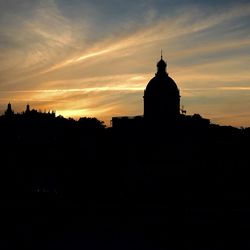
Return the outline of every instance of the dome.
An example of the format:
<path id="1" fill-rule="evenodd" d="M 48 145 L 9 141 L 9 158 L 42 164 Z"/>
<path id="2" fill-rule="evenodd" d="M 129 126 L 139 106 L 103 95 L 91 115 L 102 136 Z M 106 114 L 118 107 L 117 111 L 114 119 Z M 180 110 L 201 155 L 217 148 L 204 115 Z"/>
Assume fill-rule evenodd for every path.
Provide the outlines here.
<path id="1" fill-rule="evenodd" d="M 161 95 L 168 96 L 174 96 L 179 95 L 179 91 L 177 86 L 174 80 L 170 77 L 169 77 L 167 71 L 166 73 L 166 69 L 167 63 L 162 59 L 162 55 L 161 58 L 159 62 L 157 64 L 157 72 L 154 78 L 151 79 L 148 84 L 145 90 L 145 95 L 152 95 L 157 96 Z"/>
<path id="2" fill-rule="evenodd" d="M 173 120 L 179 115 L 180 107 L 180 97 L 179 90 L 175 81 L 167 74 L 166 69 L 167 63 L 163 60 L 162 55 L 160 60 L 157 64 L 157 72 L 153 78 L 148 83 L 144 92 L 144 116 L 146 119 L 155 120 L 163 119 L 164 120 Z"/>
<path id="3" fill-rule="evenodd" d="M 166 74 L 162 76 L 160 76 L 156 75 L 155 77 L 150 80 L 145 90 L 145 95 L 150 94 L 148 95 L 154 94 L 152 95 L 159 93 L 159 94 L 163 94 L 167 96 L 172 95 L 170 96 L 177 94 L 179 95 L 179 91 L 177 85 L 173 79 Z"/>

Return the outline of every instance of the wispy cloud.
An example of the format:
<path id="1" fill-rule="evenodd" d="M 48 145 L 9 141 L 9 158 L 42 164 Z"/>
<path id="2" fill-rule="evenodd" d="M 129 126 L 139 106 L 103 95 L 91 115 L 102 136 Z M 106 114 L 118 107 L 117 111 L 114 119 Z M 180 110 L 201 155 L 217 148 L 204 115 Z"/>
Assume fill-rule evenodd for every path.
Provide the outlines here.
<path id="1" fill-rule="evenodd" d="M 249 30 L 250 3 L 226 5 L 215 10 L 210 5 L 187 5 L 183 4 L 172 12 L 163 6 L 157 6 L 158 0 L 153 4 L 149 1 L 128 4 L 124 13 L 119 13 L 122 21 L 116 21 L 116 13 L 109 13 L 108 3 L 101 3 L 97 6 L 90 2 L 79 3 L 74 0 L 70 6 L 63 1 L 59 0 L 34 1 L 29 3 L 30 9 L 28 13 L 22 5 L 20 11 L 13 11 L 20 5 L 19 1 L 12 0 L 13 4 L 12 8 L 1 5 L 6 12 L 0 20 L 0 104 L 3 108 L 8 100 L 16 103 L 17 110 L 23 109 L 24 102 L 31 102 L 36 108 L 56 109 L 62 114 L 69 116 L 93 115 L 107 119 L 113 115 L 141 114 L 143 91 L 147 83 L 154 75 L 156 62 L 159 57 L 159 52 L 162 48 L 169 65 L 168 69 L 170 76 L 174 78 L 180 88 L 183 97 L 181 102 L 191 105 L 192 112 L 196 112 L 215 117 L 225 117 L 222 112 L 218 114 L 219 107 L 227 107 L 231 100 L 238 100 L 239 113 L 245 101 L 249 105 L 249 100 L 239 98 L 243 91 L 248 91 L 250 80 L 249 67 L 250 63 L 249 54 L 250 45 Z M 223 103 L 218 98 L 211 100 L 216 91 L 230 93 L 230 97 L 223 97 Z M 207 97 L 206 108 L 201 97 Z M 135 10 L 140 8 L 141 12 L 136 17 Z M 104 31 L 101 27 L 98 22 L 103 22 Z M 79 12 L 80 5 L 83 15 Z"/>

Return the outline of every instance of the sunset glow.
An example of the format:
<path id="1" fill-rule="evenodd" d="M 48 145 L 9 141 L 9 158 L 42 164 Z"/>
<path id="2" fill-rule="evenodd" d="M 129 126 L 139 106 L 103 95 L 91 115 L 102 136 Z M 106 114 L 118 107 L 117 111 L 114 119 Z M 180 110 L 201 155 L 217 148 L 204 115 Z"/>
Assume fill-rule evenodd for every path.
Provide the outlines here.
<path id="1" fill-rule="evenodd" d="M 188 114 L 198 113 L 215 123 L 238 126 L 250 126 L 250 37 L 249 33 L 250 15 L 250 3 L 246 1 L 196 1 L 163 1 L 159 0 L 129 1 L 99 1 L 31 0 L 15 1 L 17 0 L 1 1 L 0 6 L 1 17 L 0 22 L 0 110 L 3 114 L 8 102 L 12 103 L 15 112 L 23 111 L 28 102 L 32 108 L 43 110 L 55 110 L 57 115 L 76 118 L 87 116 L 93 116 L 105 121 L 108 126 L 112 116 L 143 115 L 143 92 L 149 80 L 154 76 L 161 49 L 168 64 L 167 71 L 176 82 L 181 92 L 181 105 L 185 106 Z"/>

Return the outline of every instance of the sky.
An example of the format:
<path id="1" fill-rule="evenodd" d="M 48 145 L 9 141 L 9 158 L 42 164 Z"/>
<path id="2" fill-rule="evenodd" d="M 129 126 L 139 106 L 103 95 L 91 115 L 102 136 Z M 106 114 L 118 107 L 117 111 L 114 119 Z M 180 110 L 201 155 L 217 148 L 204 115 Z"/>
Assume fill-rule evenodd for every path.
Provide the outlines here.
<path id="1" fill-rule="evenodd" d="M 181 94 L 181 103 L 189 116 L 197 113 L 217 124 L 250 128 L 250 1 L 212 0 L 208 1 L 198 0 L 106 0 L 0 0 L 0 113 L 4 112 L 9 101 L 15 112 L 23 112 L 28 102 L 32 108 L 44 111 L 52 110 L 65 117 L 97 117 L 108 125 L 112 116 L 130 116 L 143 114 L 143 92 L 148 82 L 156 74 L 156 64 L 160 57 L 160 51 L 163 50 L 163 55 L 169 75 L 177 84 Z"/>

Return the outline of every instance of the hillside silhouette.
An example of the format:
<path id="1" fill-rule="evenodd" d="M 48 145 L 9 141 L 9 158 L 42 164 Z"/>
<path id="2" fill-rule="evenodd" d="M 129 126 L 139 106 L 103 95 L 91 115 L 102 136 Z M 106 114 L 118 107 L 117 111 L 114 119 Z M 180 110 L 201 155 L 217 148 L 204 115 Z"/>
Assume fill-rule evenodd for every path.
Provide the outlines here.
<path id="1" fill-rule="evenodd" d="M 2 228 L 4 232 L 1 238 L 1 245 L 7 248 L 23 246 L 27 249 L 99 249 L 178 249 L 182 248 L 203 249 L 224 249 L 228 245 L 243 249 L 250 241 L 246 230 L 249 226 L 249 148 L 250 128 L 237 128 L 212 124 L 197 114 L 190 116 L 180 114 L 174 123 L 167 124 L 147 122 L 141 117 L 133 119 L 133 123 L 119 123 L 107 129 L 102 122 L 95 118 L 66 119 L 61 116 L 56 117 L 54 112 L 41 112 L 27 108 L 24 113 L 14 114 L 10 104 L 4 114 L 0 118 L 1 154 L 1 207 L 7 211 L 11 209 L 17 211 L 6 217 L 2 212 Z"/>

